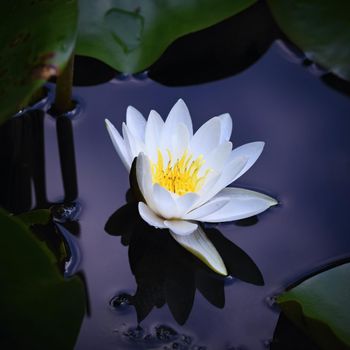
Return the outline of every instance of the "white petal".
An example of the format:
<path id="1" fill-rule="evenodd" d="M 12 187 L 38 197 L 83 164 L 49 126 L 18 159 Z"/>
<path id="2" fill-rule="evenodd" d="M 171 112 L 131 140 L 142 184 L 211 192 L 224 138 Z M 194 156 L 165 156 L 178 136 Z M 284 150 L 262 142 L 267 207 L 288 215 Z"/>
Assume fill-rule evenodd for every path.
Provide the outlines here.
<path id="1" fill-rule="evenodd" d="M 136 167 L 136 176 L 139 188 L 147 204 L 153 211 L 157 211 L 156 206 L 154 201 L 152 192 L 153 188 L 150 162 L 148 158 L 145 154 L 141 153 L 137 156 Z"/>
<path id="2" fill-rule="evenodd" d="M 183 236 L 178 235 L 170 231 L 170 232 L 175 240 L 186 249 L 196 256 L 201 260 L 209 267 L 216 272 L 222 275 L 227 275 L 227 271 L 223 261 L 217 250 L 211 242 L 207 237 L 202 229 L 198 225 L 198 227 L 193 233 L 189 235 Z"/>
<path id="3" fill-rule="evenodd" d="M 263 150 L 264 146 L 264 142 L 253 142 L 251 143 L 245 144 L 235 149 L 231 152 L 230 159 L 231 161 L 238 157 L 242 157 L 242 156 L 247 158 L 247 162 L 244 168 L 237 175 L 232 181 L 232 182 L 242 175 L 254 164 L 261 154 Z"/>
<path id="4" fill-rule="evenodd" d="M 220 143 L 224 142 L 225 141 L 229 141 L 231 136 L 232 130 L 232 119 L 230 115 L 231 114 L 226 113 L 219 116 L 221 123 L 221 134 Z"/>
<path id="5" fill-rule="evenodd" d="M 172 218 L 176 218 L 178 212 L 175 200 L 168 190 L 156 183 L 156 184 L 153 185 L 153 198 L 156 209 L 158 214 L 164 218 L 167 219 Z"/>
<path id="6" fill-rule="evenodd" d="M 134 158 L 138 156 L 140 152 L 144 152 L 145 148 L 143 142 L 139 139 L 133 136 L 129 129 L 125 123 L 123 123 L 122 128 L 123 135 L 125 142 L 126 146 L 130 153 L 132 162 Z"/>
<path id="7" fill-rule="evenodd" d="M 204 191 L 204 187 L 201 191 L 201 197 L 199 201 L 195 206 L 199 206 L 203 204 L 213 197 L 224 188 L 228 185 L 233 182 L 233 181 L 242 170 L 245 166 L 247 162 L 247 158 L 243 157 L 237 157 L 233 159 L 230 163 L 225 166 L 217 181 L 213 185 L 212 187 L 206 186 L 206 191 Z"/>
<path id="8" fill-rule="evenodd" d="M 184 123 L 186 126 L 191 137 L 193 134 L 193 129 L 191 117 L 188 109 L 185 103 L 182 99 L 179 99 L 172 108 L 166 120 L 166 127 L 170 129 L 171 130 L 176 124 L 180 123 Z"/>
<path id="9" fill-rule="evenodd" d="M 175 199 L 178 210 L 178 216 L 181 217 L 187 212 L 188 212 L 195 202 L 199 199 L 199 195 L 195 193 L 190 192 L 178 197 L 178 198 Z"/>
<path id="10" fill-rule="evenodd" d="M 123 139 L 117 130 L 111 122 L 107 119 L 105 119 L 105 122 L 107 130 L 114 146 L 125 167 L 126 167 L 128 171 L 130 171 L 132 160 L 130 155 L 127 150 L 125 143 Z"/>
<path id="11" fill-rule="evenodd" d="M 158 216 L 145 204 L 143 202 L 139 202 L 138 205 L 138 209 L 139 213 L 143 220 L 147 222 L 148 224 L 157 228 L 166 228 L 165 223 L 164 225 L 164 220 Z"/>
<path id="12" fill-rule="evenodd" d="M 231 183 L 237 178 L 237 174 L 239 174 L 246 165 L 247 161 L 247 158 L 243 156 L 239 157 L 237 157 L 233 159 L 230 163 L 225 166 L 220 176 L 220 177 L 216 183 L 214 189 L 215 194 L 219 192 L 222 189 L 227 186 Z"/>
<path id="13" fill-rule="evenodd" d="M 164 222 L 165 226 L 171 230 L 171 231 L 177 235 L 184 236 L 189 235 L 195 231 L 198 227 L 198 225 L 197 224 L 182 220 L 165 220 Z"/>
<path id="14" fill-rule="evenodd" d="M 213 198 L 213 199 L 209 201 L 201 206 L 195 209 L 183 216 L 184 219 L 189 220 L 193 220 L 204 221 L 200 219 L 209 215 L 215 212 L 220 209 L 224 206 L 229 202 L 229 198 Z"/>
<path id="15" fill-rule="evenodd" d="M 214 170 L 210 172 L 209 173 L 206 177 L 205 177 L 203 186 L 197 192 L 201 197 L 213 189 L 220 177 L 221 173 Z"/>
<path id="16" fill-rule="evenodd" d="M 156 111 L 152 110 L 149 115 L 146 126 L 145 135 L 145 142 L 148 154 L 150 158 L 153 162 L 157 162 L 157 152 L 160 145 L 160 140 L 162 131 L 164 124 L 164 122 L 161 117 Z"/>
<path id="17" fill-rule="evenodd" d="M 171 137 L 171 150 L 170 148 L 173 158 L 173 163 L 177 161 L 180 157 L 181 158 L 185 151 L 188 149 L 189 141 L 190 136 L 187 128 L 183 123 L 179 123 L 174 127 L 174 131 L 172 136 Z"/>
<path id="18" fill-rule="evenodd" d="M 177 124 L 181 123 L 185 124 L 188 130 L 190 137 L 192 136 L 193 132 L 192 123 L 190 115 L 186 105 L 182 99 L 179 99 L 175 105 L 172 108 L 165 122 L 161 138 L 161 149 L 163 150 L 170 149 L 172 140 L 172 136 L 174 132 L 175 128 Z"/>
<path id="19" fill-rule="evenodd" d="M 213 213 L 206 216 L 200 218 L 201 221 L 210 222 L 223 222 L 237 220 L 249 217 L 260 213 L 264 211 L 270 207 L 279 203 L 274 199 L 266 195 L 253 191 L 237 188 L 231 188 L 229 187 L 222 190 L 218 195 L 226 198 L 229 197 L 230 201 L 220 209 Z"/>
<path id="20" fill-rule="evenodd" d="M 205 162 L 199 174 L 201 176 L 208 169 L 214 170 L 218 172 L 220 172 L 223 168 L 225 164 L 227 164 L 229 158 L 232 150 L 232 143 L 228 141 L 225 141 L 217 147 L 208 154 L 205 158 Z"/>
<path id="21" fill-rule="evenodd" d="M 214 149 L 220 144 L 221 132 L 221 125 L 220 118 L 214 117 L 201 126 L 194 135 L 190 143 L 190 148 L 194 155 L 194 159 L 200 155 L 205 155 Z"/>
<path id="22" fill-rule="evenodd" d="M 146 122 L 143 116 L 138 110 L 131 106 L 130 105 L 127 109 L 126 118 L 126 123 L 128 127 L 128 128 L 133 135 L 133 136 L 138 138 L 139 140 L 144 141 L 145 131 Z"/>

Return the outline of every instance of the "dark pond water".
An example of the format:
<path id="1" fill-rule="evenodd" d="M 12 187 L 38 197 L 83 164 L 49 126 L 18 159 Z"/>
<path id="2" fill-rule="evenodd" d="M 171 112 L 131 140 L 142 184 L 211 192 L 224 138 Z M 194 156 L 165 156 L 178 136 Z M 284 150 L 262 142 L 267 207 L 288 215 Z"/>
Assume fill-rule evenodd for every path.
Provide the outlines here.
<path id="1" fill-rule="evenodd" d="M 83 108 L 80 114 L 71 121 L 57 121 L 48 114 L 44 119 L 45 168 L 37 171 L 45 174 L 46 182 L 33 195 L 32 203 L 45 202 L 45 196 L 50 203 L 61 202 L 66 192 L 66 200 L 75 199 L 77 192 L 81 210 L 74 229 L 60 228 L 72 240 L 80 258 L 72 263 L 69 272 L 83 272 L 88 293 L 89 313 L 84 319 L 76 346 L 77 350 L 100 349 L 143 349 L 148 348 L 171 349 L 265 349 L 273 336 L 279 314 L 271 304 L 271 298 L 296 280 L 332 262 L 350 256 L 350 224 L 348 218 L 348 206 L 350 195 L 350 101 L 348 97 L 328 87 L 304 67 L 288 60 L 278 44 L 274 44 L 258 62 L 234 77 L 189 87 L 165 87 L 145 77 L 116 79 L 97 86 L 75 88 L 75 93 Z M 235 185 L 265 193 L 277 198 L 280 204 L 253 220 L 237 223 L 221 224 L 216 227 L 225 236 L 246 252 L 256 263 L 264 277 L 265 286 L 258 286 L 235 279 L 225 281 L 225 305 L 222 309 L 209 303 L 208 299 L 218 306 L 223 305 L 222 284 L 214 290 L 221 295 L 212 295 L 196 292 L 192 310 L 185 324 L 180 326 L 174 319 L 167 305 L 153 309 L 138 327 L 135 309 L 127 304 L 126 294 L 134 294 L 138 286 L 130 267 L 127 243 L 128 238 L 110 235 L 104 229 L 107 221 L 115 211 L 126 204 L 126 193 L 129 188 L 128 175 L 114 149 L 104 126 L 104 118 L 108 117 L 118 128 L 124 120 L 127 106 L 132 105 L 147 116 L 151 109 L 156 109 L 164 118 L 178 98 L 183 98 L 188 105 L 196 128 L 214 115 L 230 112 L 234 123 L 232 139 L 234 146 L 257 140 L 266 141 L 264 152 L 258 161 Z M 156 270 L 163 260 L 158 260 L 156 244 L 151 240 L 139 241 L 139 246 L 149 250 L 154 259 L 142 261 L 141 268 Z M 121 215 L 120 222 L 122 232 L 133 217 Z M 58 148 L 59 143 L 64 153 L 63 169 L 66 179 L 62 176 Z M 170 274 L 183 270 L 185 282 L 188 277 L 185 264 L 179 268 L 162 273 Z M 121 307 L 113 307 L 110 301 L 117 296 L 114 305 L 122 301 Z M 134 253 L 132 264 L 138 264 L 138 255 Z M 76 187 L 74 181 L 74 163 L 76 163 Z M 69 231 L 80 231 L 73 237 Z M 56 135 L 63 135 L 58 143 Z"/>

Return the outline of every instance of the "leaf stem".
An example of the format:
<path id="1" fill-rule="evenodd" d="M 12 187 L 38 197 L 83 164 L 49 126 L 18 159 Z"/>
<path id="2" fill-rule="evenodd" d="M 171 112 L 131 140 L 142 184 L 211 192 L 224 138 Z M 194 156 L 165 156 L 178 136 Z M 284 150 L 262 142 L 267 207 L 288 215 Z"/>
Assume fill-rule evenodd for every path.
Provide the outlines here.
<path id="1" fill-rule="evenodd" d="M 65 68 L 57 78 L 56 85 L 56 95 L 54 105 L 54 109 L 57 114 L 62 114 L 69 111 L 73 109 L 74 105 L 72 98 L 73 73 L 74 61 L 74 54 L 73 52 L 67 63 Z"/>

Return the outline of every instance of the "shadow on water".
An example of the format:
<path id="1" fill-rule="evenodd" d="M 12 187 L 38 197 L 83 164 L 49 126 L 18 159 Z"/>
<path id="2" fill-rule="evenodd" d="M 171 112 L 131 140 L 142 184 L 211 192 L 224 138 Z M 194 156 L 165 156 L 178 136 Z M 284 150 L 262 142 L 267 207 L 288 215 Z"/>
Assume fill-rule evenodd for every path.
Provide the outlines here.
<path id="1" fill-rule="evenodd" d="M 47 198 L 45 167 L 44 120 L 46 117 L 44 111 L 40 110 L 30 110 L 18 117 L 11 119 L 0 128 L 0 161 L 2 170 L 0 174 L 0 205 L 9 211 L 16 214 L 27 211 L 34 208 L 47 208 L 56 203 L 50 203 Z M 62 203 L 67 203 L 75 201 L 78 196 L 77 178 L 72 123 L 68 117 L 61 116 L 56 118 L 56 128 L 64 193 L 64 198 Z"/>
<path id="2" fill-rule="evenodd" d="M 269 345 L 269 349 L 272 350 L 321 350 L 306 334 L 295 325 L 281 312 L 274 333 L 273 338 Z"/>
<path id="3" fill-rule="evenodd" d="M 42 251 L 38 256 L 43 253 L 49 257 L 48 261 L 56 266 L 61 275 L 68 279 L 60 286 L 70 286 L 78 280 L 69 278 L 77 274 L 84 282 L 84 275 L 80 270 L 81 256 L 77 237 L 80 231 L 78 219 L 81 209 L 80 205 L 77 201 L 78 191 L 73 132 L 71 119 L 61 115 L 55 119 L 55 123 L 64 193 L 62 201 L 52 202 L 48 199 L 46 177 L 46 162 L 51 153 L 45 154 L 45 136 L 44 127 L 46 118 L 51 118 L 42 110 L 28 108 L 5 123 L 0 129 L 0 162 L 2 171 L 0 173 L 0 206 L 4 208 L 12 215 L 23 214 L 33 218 L 32 222 L 22 221 L 37 240 L 39 244 L 27 252 L 29 256 L 19 257 L 18 267 L 25 261 L 30 266 L 35 260 L 36 249 L 40 246 Z M 75 313 L 79 306 L 85 304 L 85 309 L 89 310 L 89 299 L 84 297 L 88 293 L 79 293 L 71 297 L 76 301 L 77 309 L 72 310 L 72 319 L 77 322 L 72 329 L 72 337 L 77 336 L 84 313 L 84 306 L 80 308 L 81 316 Z M 38 305 L 38 310 L 34 309 L 29 317 L 25 314 L 29 311 L 17 309 L 17 305 L 12 305 L 14 314 L 20 326 L 22 317 L 28 317 L 27 322 L 33 321 L 33 324 L 40 324 L 41 310 Z M 30 287 L 20 292 L 16 297 L 25 300 L 30 300 L 32 291 Z M 25 344 L 30 348 L 35 348 L 40 341 L 34 336 Z M 64 302 L 69 306 L 69 302 L 62 294 L 62 300 L 51 300 L 49 308 L 56 303 Z M 15 265 L 7 268 L 20 276 L 22 271 Z M 57 323 L 62 315 L 58 312 L 53 312 L 53 324 Z M 6 330 L 0 341 L 2 345 L 9 339 Z M 47 290 L 46 281 L 38 290 L 45 294 Z M 54 273 L 49 274 L 47 284 L 50 284 L 50 278 L 56 278 L 60 281 Z M 35 219 L 38 213 L 44 213 L 45 219 Z M 29 279 L 42 278 L 34 274 L 25 277 Z M 13 329 L 14 335 L 22 330 Z M 15 290 L 19 286 L 10 284 Z M 43 298 L 38 304 L 47 302 Z M 70 331 L 69 320 L 66 330 Z M 18 216 L 20 221 L 23 216 Z M 22 247 L 17 247 L 20 252 Z M 1 295 L 6 298 L 6 293 Z"/>
<path id="4" fill-rule="evenodd" d="M 0 196 L 1 206 L 14 213 L 20 213 L 30 210 L 32 206 L 32 184 L 36 201 L 36 207 L 43 208 L 48 206 L 46 192 L 45 169 L 44 140 L 44 111 L 35 110 L 35 111 L 28 112 L 21 116 L 10 120 L 0 128 L 0 161 L 2 170 L 0 174 Z"/>
<path id="5" fill-rule="evenodd" d="M 110 216 L 105 226 L 105 231 L 111 235 L 120 236 L 122 245 L 129 247 L 128 253 L 130 267 L 137 284 L 136 294 L 129 299 L 129 303 L 135 307 L 139 323 L 147 317 L 153 308 L 160 308 L 167 304 L 175 320 L 181 325 L 185 323 L 189 316 L 193 306 L 196 290 L 200 292 L 209 303 L 218 308 L 223 308 L 225 304 L 224 286 L 231 278 L 238 278 L 243 281 L 257 285 L 263 285 L 264 283 L 261 272 L 249 256 L 241 249 L 222 235 L 219 230 L 213 228 L 205 229 L 208 238 L 212 241 L 222 258 L 227 268 L 230 277 L 224 277 L 217 274 L 212 271 L 198 259 L 183 248 L 173 239 L 167 230 L 157 229 L 149 225 L 139 216 L 136 202 L 131 202 L 122 207 Z"/>
<path id="6" fill-rule="evenodd" d="M 55 120 L 61 171 L 64 193 L 63 200 L 58 203 L 50 202 L 47 197 L 47 192 L 45 166 L 45 143 L 44 124 L 45 118 L 51 118 L 43 110 L 31 109 L 22 114 L 7 121 L 0 129 L 0 161 L 2 170 L 0 174 L 0 206 L 14 214 L 19 214 L 35 209 L 50 209 L 51 219 L 46 225 L 32 225 L 32 231 L 40 241 L 43 241 L 56 257 L 58 269 L 68 277 L 77 272 L 81 258 L 76 238 L 80 233 L 80 226 L 78 220 L 81 209 L 79 202 L 77 202 L 78 192 L 77 177 L 72 122 L 67 116 L 59 116 Z"/>

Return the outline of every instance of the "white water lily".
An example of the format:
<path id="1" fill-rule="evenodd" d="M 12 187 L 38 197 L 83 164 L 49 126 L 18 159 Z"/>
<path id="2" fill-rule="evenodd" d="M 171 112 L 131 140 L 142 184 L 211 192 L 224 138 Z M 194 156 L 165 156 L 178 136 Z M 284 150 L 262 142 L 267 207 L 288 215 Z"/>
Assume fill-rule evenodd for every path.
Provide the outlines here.
<path id="1" fill-rule="evenodd" d="M 127 110 L 126 121 L 122 126 L 122 137 L 109 120 L 105 120 L 108 131 L 115 148 L 126 168 L 129 172 L 133 161 L 136 156 L 136 178 L 145 202 L 139 202 L 138 207 L 141 217 L 149 224 L 157 228 L 167 228 L 176 241 L 199 258 L 215 271 L 224 275 L 228 273 L 218 252 L 198 224 L 198 222 L 224 222 L 242 219 L 258 214 L 277 204 L 276 200 L 264 194 L 240 188 L 226 187 L 251 168 L 260 155 L 264 146 L 264 142 L 252 142 L 233 149 L 230 140 L 232 129 L 232 119 L 227 113 L 214 117 L 205 123 L 194 134 L 190 114 L 185 102 L 181 99 L 173 106 L 165 122 L 156 111 L 152 110 L 147 120 L 134 108 L 129 106 Z"/>

